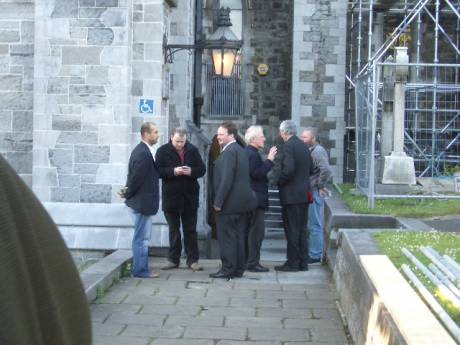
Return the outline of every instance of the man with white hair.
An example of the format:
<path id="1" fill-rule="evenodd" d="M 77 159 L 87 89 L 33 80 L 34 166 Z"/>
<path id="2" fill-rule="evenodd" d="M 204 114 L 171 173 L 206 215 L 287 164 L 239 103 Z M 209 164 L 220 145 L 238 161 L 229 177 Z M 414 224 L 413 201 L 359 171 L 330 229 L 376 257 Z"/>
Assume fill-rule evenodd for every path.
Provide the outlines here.
<path id="1" fill-rule="evenodd" d="M 307 194 L 310 190 L 309 180 L 312 167 L 310 152 L 305 144 L 296 136 L 297 130 L 295 123 L 291 120 L 285 120 L 280 125 L 280 135 L 284 142 L 284 156 L 281 165 L 281 173 L 278 182 L 280 200 L 282 207 L 282 215 L 284 228 L 287 241 L 287 260 L 283 265 L 275 266 L 275 270 L 289 272 L 308 271 L 308 236 L 307 232 L 308 202 Z"/>
<path id="2" fill-rule="evenodd" d="M 313 162 L 314 171 L 310 178 L 310 182 L 313 195 L 313 203 L 309 206 L 308 217 L 309 241 L 309 264 L 320 263 L 323 256 L 323 241 L 324 211 L 324 199 L 328 192 L 326 185 L 331 177 L 331 169 L 329 163 L 328 155 L 324 147 L 319 144 L 318 131 L 315 127 L 308 127 L 303 132 L 301 136 L 302 140 L 309 148 Z"/>
<path id="3" fill-rule="evenodd" d="M 264 215 L 265 211 L 268 207 L 268 182 L 267 175 L 273 166 L 273 160 L 277 152 L 275 145 L 270 150 L 267 159 L 263 161 L 258 151 L 264 147 L 265 142 L 265 138 L 262 127 L 254 125 L 249 127 L 245 134 L 245 140 L 248 145 L 245 149 L 249 159 L 250 181 L 251 187 L 255 193 L 257 198 L 257 208 L 254 212 L 254 217 L 247 235 L 247 256 L 246 269 L 251 272 L 266 272 L 270 270 L 260 264 L 260 248 L 265 235 Z"/>

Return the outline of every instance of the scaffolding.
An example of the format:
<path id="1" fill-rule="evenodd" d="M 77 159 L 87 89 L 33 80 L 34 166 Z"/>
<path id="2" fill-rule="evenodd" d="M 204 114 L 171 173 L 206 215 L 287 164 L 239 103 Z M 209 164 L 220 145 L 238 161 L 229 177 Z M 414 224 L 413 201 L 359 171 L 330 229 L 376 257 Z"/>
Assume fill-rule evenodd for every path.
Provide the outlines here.
<path id="1" fill-rule="evenodd" d="M 388 153 L 381 151 L 381 128 L 385 79 L 384 69 L 395 69 L 399 67 L 392 59 L 394 47 L 403 46 L 408 48 L 409 62 L 405 66 L 409 71 L 405 94 L 405 106 L 404 151 L 413 158 L 417 177 L 434 177 L 441 176 L 452 167 L 460 166 L 460 48 L 460 1 L 446 0 L 395 0 L 363 1 L 350 1 L 348 5 L 347 80 L 345 157 L 344 172 L 345 179 L 350 181 L 354 178 L 357 185 L 373 198 L 378 196 L 373 192 L 378 172 L 374 171 L 379 158 Z"/>

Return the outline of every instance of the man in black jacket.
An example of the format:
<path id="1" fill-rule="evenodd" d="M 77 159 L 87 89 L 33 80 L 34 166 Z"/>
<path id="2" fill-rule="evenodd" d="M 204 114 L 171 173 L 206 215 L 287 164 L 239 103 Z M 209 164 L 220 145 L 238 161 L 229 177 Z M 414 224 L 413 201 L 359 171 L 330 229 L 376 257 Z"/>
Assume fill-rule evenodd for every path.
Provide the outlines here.
<path id="1" fill-rule="evenodd" d="M 187 257 L 186 262 L 188 267 L 195 271 L 202 270 L 198 263 L 199 258 L 196 227 L 197 223 L 197 211 L 199 204 L 199 185 L 197 179 L 203 176 L 206 171 L 205 165 L 196 147 L 187 140 L 187 131 L 182 128 L 175 128 L 172 133 L 169 142 L 158 149 L 156 155 L 156 162 L 162 182 L 162 208 L 169 226 L 169 246 L 168 263 L 162 269 L 167 270 L 179 267 L 182 248 L 182 243 L 180 227 L 182 221 L 185 251 Z"/>
<path id="2" fill-rule="evenodd" d="M 260 264 L 260 248 L 265 235 L 264 214 L 269 205 L 268 198 L 268 182 L 267 175 L 274 165 L 273 161 L 277 151 L 275 145 L 270 150 L 267 159 L 263 161 L 258 151 L 263 148 L 265 143 L 265 137 L 261 126 L 250 126 L 245 133 L 245 140 L 248 145 L 245 149 L 249 159 L 250 181 L 251 187 L 256 194 L 258 203 L 258 207 L 254 212 L 254 218 L 248 232 L 247 241 L 247 256 L 246 269 L 251 272 L 266 272 L 270 270 Z"/>
<path id="3" fill-rule="evenodd" d="M 154 161 L 150 147 L 157 143 L 159 135 L 157 127 L 152 123 L 146 122 L 141 127 L 141 133 L 142 141 L 135 147 L 130 156 L 126 189 L 122 195 L 126 200 L 125 204 L 132 209 L 134 216 L 134 234 L 132 243 L 133 253 L 133 274 L 135 277 L 154 278 L 158 277 L 158 273 L 150 271 L 148 267 L 148 244 L 151 236 L 152 220 L 152 216 L 157 213 L 159 205 L 159 181 L 157 168 Z"/>
<path id="4" fill-rule="evenodd" d="M 256 197 L 250 186 L 249 169 L 249 163 L 247 155 L 242 147 L 236 142 L 237 132 L 236 126 L 231 122 L 223 122 L 218 129 L 217 138 L 222 149 L 221 153 L 215 162 L 213 172 L 213 207 L 216 212 L 216 219 L 218 239 L 222 263 L 222 268 L 217 272 L 209 275 L 213 278 L 226 278 L 241 277 L 244 271 L 245 261 L 245 249 L 246 235 L 252 211 L 257 207 Z"/>
<path id="5" fill-rule="evenodd" d="M 313 168 L 310 153 L 307 146 L 296 136 L 296 126 L 294 122 L 290 120 L 285 120 L 280 125 L 280 135 L 285 143 L 283 149 L 284 155 L 281 167 L 281 172 L 278 182 L 279 192 L 285 233 L 287 241 L 287 260 L 282 266 L 275 266 L 275 270 L 280 271 L 295 272 L 300 270 L 304 271 L 308 270 L 308 236 L 307 232 L 308 208 L 308 201 L 307 194 L 310 190 L 309 178 Z"/>

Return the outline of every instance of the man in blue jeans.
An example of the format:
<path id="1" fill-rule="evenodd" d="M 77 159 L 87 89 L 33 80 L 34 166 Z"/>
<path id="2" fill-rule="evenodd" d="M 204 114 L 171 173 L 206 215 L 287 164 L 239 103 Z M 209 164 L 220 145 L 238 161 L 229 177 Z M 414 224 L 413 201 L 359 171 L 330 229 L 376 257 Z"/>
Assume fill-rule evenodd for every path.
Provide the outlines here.
<path id="1" fill-rule="evenodd" d="M 321 262 L 323 255 L 323 250 L 324 206 L 324 201 L 329 192 L 326 186 L 331 176 L 331 169 L 329 163 L 328 155 L 324 147 L 319 144 L 318 130 L 312 127 L 308 127 L 303 132 L 301 136 L 302 141 L 308 146 L 312 159 L 314 168 L 313 172 L 310 176 L 310 183 L 313 196 L 313 203 L 309 205 L 308 214 L 309 244 L 309 264 L 317 263 Z"/>
<path id="2" fill-rule="evenodd" d="M 159 135 L 157 127 L 152 123 L 147 122 L 142 125 L 140 130 L 142 139 L 132 152 L 129 160 L 128 173 L 126 188 L 119 194 L 126 199 L 126 205 L 132 209 L 134 216 L 134 232 L 132 244 L 133 256 L 133 276 L 144 278 L 155 278 L 159 276 L 158 273 L 150 271 L 148 267 L 148 244 L 151 236 L 152 220 L 152 216 L 157 213 L 159 205 L 159 177 L 158 170 L 151 152 L 151 147 L 157 143 Z"/>

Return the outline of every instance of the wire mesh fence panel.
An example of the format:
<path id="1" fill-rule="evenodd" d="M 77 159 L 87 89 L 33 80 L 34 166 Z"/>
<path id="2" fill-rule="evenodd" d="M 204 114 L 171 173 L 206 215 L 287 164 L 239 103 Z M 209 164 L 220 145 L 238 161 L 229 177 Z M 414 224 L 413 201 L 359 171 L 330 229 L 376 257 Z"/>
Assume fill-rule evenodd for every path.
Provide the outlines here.
<path id="1" fill-rule="evenodd" d="M 405 151 L 414 158 L 416 174 L 421 177 L 444 175 L 450 167 L 460 164 L 460 85 L 456 83 L 459 67 L 433 67 L 420 68 L 414 82 L 408 83 L 406 91 L 405 118 Z"/>
<path id="2" fill-rule="evenodd" d="M 372 99 L 370 89 L 371 89 L 370 82 L 372 81 L 369 75 L 364 75 L 356 81 L 355 93 L 356 115 L 356 161 L 357 165 L 356 170 L 356 184 L 367 196 L 369 192 L 369 173 L 371 162 L 371 151 L 372 123 Z"/>
<path id="3" fill-rule="evenodd" d="M 204 65 L 206 73 L 206 92 L 205 97 L 206 105 L 205 109 L 209 117 L 213 119 L 233 119 L 243 115 L 242 79 L 242 67 L 240 63 L 235 64 L 233 73 L 231 77 L 225 78 L 214 75 L 212 63 L 205 63 Z"/>

